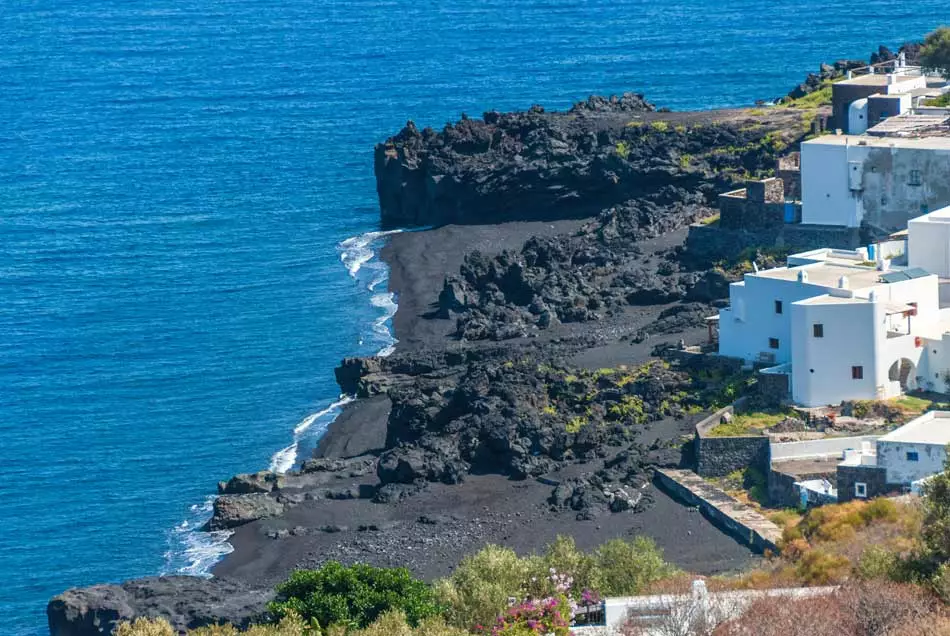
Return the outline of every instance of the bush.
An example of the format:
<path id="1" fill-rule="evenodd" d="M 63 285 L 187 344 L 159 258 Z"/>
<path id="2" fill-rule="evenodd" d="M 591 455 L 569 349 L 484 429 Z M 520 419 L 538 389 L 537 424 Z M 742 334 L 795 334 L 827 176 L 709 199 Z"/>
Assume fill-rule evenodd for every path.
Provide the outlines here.
<path id="1" fill-rule="evenodd" d="M 945 75 L 950 74 L 950 27 L 941 27 L 926 36 L 920 55 L 921 63 L 925 69 L 935 71 Z"/>
<path id="2" fill-rule="evenodd" d="M 276 625 L 256 625 L 243 632 L 231 625 L 220 625 L 199 628 L 188 632 L 188 636 L 322 636 L 319 627 L 307 624 L 297 615 L 291 612 Z M 178 632 L 164 619 L 154 619 L 138 618 L 133 623 L 125 622 L 118 625 L 113 636 L 178 636 Z M 344 636 L 330 632 L 325 636 Z"/>
<path id="3" fill-rule="evenodd" d="M 389 610 L 402 610 L 411 625 L 415 625 L 423 618 L 437 614 L 440 609 L 430 588 L 424 583 L 413 578 L 406 568 L 376 568 L 362 563 L 347 567 L 331 561 L 318 570 L 302 570 L 293 573 L 288 581 L 277 586 L 278 600 L 270 604 L 269 610 L 280 618 L 293 611 L 307 621 L 314 620 L 322 627 L 338 624 L 364 628 Z"/>
<path id="4" fill-rule="evenodd" d="M 570 636 L 571 611 L 566 598 L 563 595 L 543 600 L 527 601 L 512 608 L 497 618 L 493 626 L 489 627 L 482 627 L 480 633 L 493 636 Z"/>
<path id="5" fill-rule="evenodd" d="M 528 580 L 543 569 L 539 559 L 520 559 L 513 550 L 493 545 L 489 545 L 477 553 L 465 558 L 449 578 L 439 581 L 434 588 L 439 602 L 446 606 L 446 616 L 450 624 L 464 628 L 492 624 L 497 616 L 509 607 L 509 599 L 518 596 Z"/>
<path id="6" fill-rule="evenodd" d="M 177 632 L 172 627 L 165 619 L 156 619 L 138 618 L 133 622 L 123 622 L 119 624 L 114 632 L 115 636 L 177 636 Z"/>
<path id="7" fill-rule="evenodd" d="M 898 581 L 903 579 L 902 562 L 899 555 L 881 546 L 870 546 L 863 552 L 855 569 L 855 575 L 862 580 L 884 579 Z"/>
<path id="8" fill-rule="evenodd" d="M 596 578 L 583 587 L 598 590 L 603 596 L 625 596 L 639 594 L 650 584 L 675 574 L 675 568 L 663 560 L 662 550 L 658 548 L 652 539 L 637 536 L 632 542 L 618 539 L 607 542 L 595 551 L 596 569 Z"/>
<path id="9" fill-rule="evenodd" d="M 350 633 L 348 636 L 470 636 L 469 632 L 448 626 L 441 617 L 430 617 L 422 620 L 414 630 L 407 621 L 405 614 L 397 610 L 384 613 L 378 620 L 365 629 Z"/>
<path id="10" fill-rule="evenodd" d="M 850 569 L 850 562 L 848 558 L 842 555 L 832 554 L 819 549 L 812 549 L 803 553 L 795 565 L 796 576 L 806 585 L 825 585 L 844 578 Z"/>

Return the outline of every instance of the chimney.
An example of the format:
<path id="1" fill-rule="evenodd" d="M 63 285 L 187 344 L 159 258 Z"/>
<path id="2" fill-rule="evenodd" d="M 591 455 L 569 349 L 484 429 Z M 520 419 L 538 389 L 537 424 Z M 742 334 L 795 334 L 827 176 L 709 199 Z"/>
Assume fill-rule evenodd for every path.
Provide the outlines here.
<path id="1" fill-rule="evenodd" d="M 803 269 L 798 272 L 797 280 L 801 283 L 807 283 L 809 279 L 808 276 L 808 272 Z"/>
<path id="2" fill-rule="evenodd" d="M 897 75 L 893 73 L 887 75 L 887 81 L 888 85 L 895 85 L 897 82 Z"/>
<path id="3" fill-rule="evenodd" d="M 838 283 L 838 288 L 844 290 L 849 289 L 849 281 L 847 277 L 843 275 L 839 278 Z"/>

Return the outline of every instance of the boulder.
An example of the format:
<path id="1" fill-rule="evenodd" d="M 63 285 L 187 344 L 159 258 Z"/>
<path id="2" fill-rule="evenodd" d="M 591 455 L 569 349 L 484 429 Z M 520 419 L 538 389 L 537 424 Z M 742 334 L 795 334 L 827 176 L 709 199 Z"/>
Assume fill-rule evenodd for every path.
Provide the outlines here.
<path id="1" fill-rule="evenodd" d="M 213 516 L 205 526 L 206 530 L 213 531 L 234 528 L 259 519 L 278 516 L 284 512 L 285 506 L 274 498 L 266 494 L 258 493 L 254 494 L 234 495 L 221 495 L 215 500 L 213 508 Z"/>
<path id="2" fill-rule="evenodd" d="M 261 472 L 236 475 L 226 482 L 219 482 L 218 491 L 220 495 L 263 493 L 268 493 L 283 488 L 285 479 L 283 475 L 268 471 L 259 471 Z"/>

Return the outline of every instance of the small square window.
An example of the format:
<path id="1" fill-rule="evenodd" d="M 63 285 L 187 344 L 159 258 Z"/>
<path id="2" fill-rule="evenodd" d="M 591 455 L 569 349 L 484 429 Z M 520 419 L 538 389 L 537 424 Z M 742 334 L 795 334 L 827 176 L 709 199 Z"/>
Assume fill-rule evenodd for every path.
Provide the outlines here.
<path id="1" fill-rule="evenodd" d="M 783 312 L 783 302 L 780 300 L 776 300 L 775 302 L 774 300 L 774 305 L 775 313 L 778 314 L 782 314 Z"/>
<path id="2" fill-rule="evenodd" d="M 852 379 L 857 380 L 863 380 L 863 366 L 852 366 L 851 371 L 852 375 Z"/>
<path id="3" fill-rule="evenodd" d="M 906 454 L 906 460 L 910 462 L 919 462 L 919 453 L 916 451 L 907 451 Z"/>
<path id="4" fill-rule="evenodd" d="M 855 486 L 855 497 L 860 498 L 867 498 L 867 487 L 866 483 L 860 482 L 856 482 L 854 486 Z"/>
<path id="5" fill-rule="evenodd" d="M 911 170 L 909 178 L 909 185 L 918 186 L 922 184 L 922 178 L 920 170 Z"/>
<path id="6" fill-rule="evenodd" d="M 813 325 L 813 336 L 816 338 L 823 338 L 824 334 L 823 329 L 823 324 L 818 323 Z"/>
<path id="7" fill-rule="evenodd" d="M 779 349 L 780 343 L 779 344 L 779 339 L 775 338 L 769 338 L 769 347 L 772 349 Z"/>

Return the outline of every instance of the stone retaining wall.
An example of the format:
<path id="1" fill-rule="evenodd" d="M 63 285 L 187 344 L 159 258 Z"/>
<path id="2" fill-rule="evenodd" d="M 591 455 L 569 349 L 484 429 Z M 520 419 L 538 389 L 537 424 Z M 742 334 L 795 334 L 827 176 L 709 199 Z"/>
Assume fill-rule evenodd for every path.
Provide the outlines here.
<path id="1" fill-rule="evenodd" d="M 741 398 L 733 404 L 717 411 L 698 423 L 695 430 L 694 445 L 694 454 L 697 474 L 703 477 L 717 477 L 750 467 L 755 467 L 765 474 L 769 468 L 769 440 L 768 436 L 710 437 L 708 433 L 720 423 L 723 415 L 734 413 L 736 408 L 741 408 L 747 399 Z"/>

